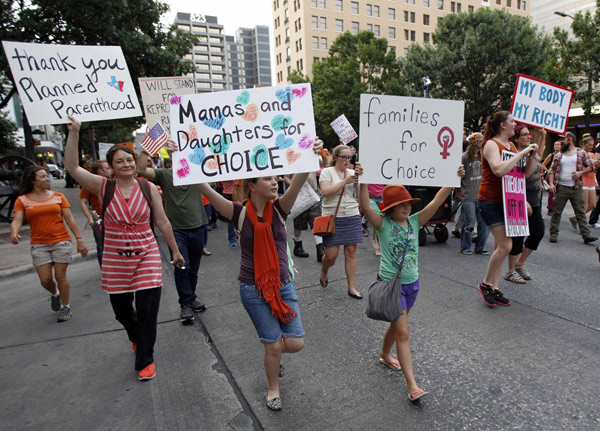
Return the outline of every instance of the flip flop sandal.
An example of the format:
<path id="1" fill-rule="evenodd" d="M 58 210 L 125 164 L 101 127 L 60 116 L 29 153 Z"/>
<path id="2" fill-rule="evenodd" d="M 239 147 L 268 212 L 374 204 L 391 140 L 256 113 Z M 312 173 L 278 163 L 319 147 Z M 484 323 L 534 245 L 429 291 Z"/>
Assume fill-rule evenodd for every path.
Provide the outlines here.
<path id="1" fill-rule="evenodd" d="M 203 250 L 203 255 L 208 256 L 212 255 L 212 252 L 211 252 L 206 249 Z"/>
<path id="2" fill-rule="evenodd" d="M 324 282 L 320 277 L 319 280 L 321 287 L 325 288 L 325 286 L 326 288 L 328 284 L 328 280 L 327 278 Z"/>
<path id="3" fill-rule="evenodd" d="M 532 278 L 530 273 L 522 266 L 516 266 L 515 269 L 521 277 L 525 280 L 531 280 Z"/>
<path id="4" fill-rule="evenodd" d="M 428 394 L 429 393 L 421 389 L 420 389 L 416 391 L 408 394 L 408 397 L 410 401 L 414 402 L 418 400 L 424 396 Z"/>
<path id="5" fill-rule="evenodd" d="M 266 406 L 270 409 L 274 411 L 278 411 L 282 409 L 282 401 L 280 397 L 276 397 L 270 400 L 266 399 Z"/>
<path id="6" fill-rule="evenodd" d="M 395 360 L 391 362 L 387 362 L 381 355 L 378 361 L 382 364 L 388 367 L 394 371 L 400 371 L 401 369 L 401 367 L 399 361 Z"/>
<path id="7" fill-rule="evenodd" d="M 504 278 L 504 279 L 508 281 L 512 282 L 516 284 L 526 284 L 526 282 L 524 279 L 518 272 L 514 271 L 515 272 L 507 273 Z"/>

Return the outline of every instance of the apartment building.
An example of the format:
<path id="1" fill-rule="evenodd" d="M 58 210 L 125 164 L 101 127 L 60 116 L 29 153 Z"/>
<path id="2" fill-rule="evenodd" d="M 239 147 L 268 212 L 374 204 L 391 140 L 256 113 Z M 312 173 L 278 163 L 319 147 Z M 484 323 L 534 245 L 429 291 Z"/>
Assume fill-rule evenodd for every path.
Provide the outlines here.
<path id="1" fill-rule="evenodd" d="M 257 26 L 253 28 L 239 28 L 236 33 L 237 37 L 225 35 L 224 26 L 218 23 L 218 17 L 212 16 L 178 12 L 174 21 L 178 29 L 190 32 L 198 37 L 197 42 L 190 53 L 183 57 L 194 64 L 194 71 L 190 74 L 196 82 L 197 92 L 210 92 L 244 88 L 251 88 L 257 85 L 271 85 L 271 71 L 269 37 L 269 29 L 265 26 Z"/>
<path id="2" fill-rule="evenodd" d="M 450 13 L 471 12 L 483 7 L 494 9 L 502 9 L 518 15 L 530 16 L 530 0 L 465 0 L 459 1 L 437 0 L 272 0 L 274 28 L 276 84 L 286 83 L 292 70 L 296 69 L 311 77 L 313 63 L 327 57 L 329 47 L 340 34 L 346 31 L 357 33 L 364 30 L 371 31 L 378 37 L 387 38 L 390 46 L 394 48 L 399 55 L 404 55 L 412 43 L 432 43 L 432 34 L 435 30 L 438 19 Z"/>

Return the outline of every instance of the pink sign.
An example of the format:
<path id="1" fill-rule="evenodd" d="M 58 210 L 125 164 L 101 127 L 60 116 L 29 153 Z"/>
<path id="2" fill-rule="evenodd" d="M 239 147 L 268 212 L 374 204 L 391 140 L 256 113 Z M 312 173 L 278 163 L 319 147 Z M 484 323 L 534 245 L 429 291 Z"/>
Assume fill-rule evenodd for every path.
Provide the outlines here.
<path id="1" fill-rule="evenodd" d="M 504 206 L 505 232 L 508 237 L 512 237 L 529 236 L 529 231 L 527 210 L 525 169 L 526 159 L 522 158 L 515 166 L 512 171 L 502 177 L 502 186 Z M 503 161 L 514 157 L 514 153 L 503 151 L 502 156 Z"/>

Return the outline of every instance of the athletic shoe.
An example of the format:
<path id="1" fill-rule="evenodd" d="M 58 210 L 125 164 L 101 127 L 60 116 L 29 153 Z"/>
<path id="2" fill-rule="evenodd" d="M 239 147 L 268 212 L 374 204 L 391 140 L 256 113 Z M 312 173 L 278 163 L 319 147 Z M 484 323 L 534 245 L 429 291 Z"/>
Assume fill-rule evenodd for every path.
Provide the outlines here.
<path id="1" fill-rule="evenodd" d="M 578 226 L 576 217 L 575 216 L 571 216 L 570 218 L 569 216 L 569 221 L 571 224 L 574 230 L 577 230 Z"/>
<path id="2" fill-rule="evenodd" d="M 464 250 L 462 250 L 459 252 L 465 255 L 472 255 L 473 253 L 473 251 L 468 249 Z"/>
<path id="3" fill-rule="evenodd" d="M 230 241 L 229 245 L 231 246 L 229 247 L 235 247 L 237 246 L 237 242 L 235 239 L 234 241 Z"/>
<path id="4" fill-rule="evenodd" d="M 146 367 L 139 372 L 139 380 L 141 381 L 153 379 L 156 375 L 156 373 L 154 363 L 152 363 Z"/>
<path id="5" fill-rule="evenodd" d="M 493 295 L 495 300 L 498 305 L 507 306 L 509 306 L 511 303 L 509 299 L 505 298 L 501 291 L 498 289 L 493 289 Z"/>
<path id="6" fill-rule="evenodd" d="M 192 310 L 196 312 L 202 312 L 206 310 L 206 306 L 198 300 L 196 298 L 191 305 Z"/>
<path id="7" fill-rule="evenodd" d="M 51 301 L 51 307 L 52 311 L 59 311 L 59 310 L 61 307 L 60 295 L 52 296 L 52 294 L 50 299 Z"/>
<path id="8" fill-rule="evenodd" d="M 58 312 L 57 321 L 58 322 L 64 322 L 70 320 L 71 316 L 71 312 L 70 307 L 61 306 Z"/>
<path id="9" fill-rule="evenodd" d="M 496 305 L 496 300 L 491 286 L 487 285 L 482 282 L 478 285 L 478 289 L 482 297 L 482 299 L 487 305 L 492 307 Z"/>
<path id="10" fill-rule="evenodd" d="M 477 254 L 486 255 L 490 255 L 491 253 L 487 250 L 481 250 L 483 251 L 474 252 Z"/>
<path id="11" fill-rule="evenodd" d="M 596 223 L 592 225 L 594 226 L 592 227 L 600 229 L 600 223 Z"/>
<path id="12" fill-rule="evenodd" d="M 551 243 L 556 243 L 557 241 L 558 235 L 556 234 L 550 234 L 549 241 Z"/>
<path id="13" fill-rule="evenodd" d="M 191 307 L 189 306 L 183 306 L 180 313 L 180 320 L 183 324 L 190 323 L 195 319 L 195 316 L 193 311 Z"/>

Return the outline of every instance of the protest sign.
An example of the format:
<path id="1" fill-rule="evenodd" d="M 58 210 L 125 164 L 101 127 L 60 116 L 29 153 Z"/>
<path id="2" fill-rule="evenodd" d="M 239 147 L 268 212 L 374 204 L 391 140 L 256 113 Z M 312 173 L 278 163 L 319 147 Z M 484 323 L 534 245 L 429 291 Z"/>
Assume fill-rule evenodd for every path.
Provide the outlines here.
<path id="1" fill-rule="evenodd" d="M 526 159 L 522 158 L 515 166 L 512 171 L 502 177 L 502 187 L 504 207 L 505 230 L 508 237 L 529 236 L 529 231 L 527 209 L 525 171 Z M 514 157 L 514 153 L 502 150 L 502 161 L 507 160 Z"/>
<path id="2" fill-rule="evenodd" d="M 512 102 L 511 111 L 515 121 L 531 126 L 542 128 L 555 133 L 562 134 L 566 133 L 568 118 L 568 114 L 574 94 L 572 90 L 553 84 L 522 74 L 518 74 Z"/>
<path id="3" fill-rule="evenodd" d="M 169 136 L 170 134 L 170 100 L 172 97 L 186 95 L 195 93 L 195 86 L 193 78 L 183 77 L 161 77 L 151 78 L 145 77 L 139 79 L 140 91 L 143 102 L 144 111 L 147 124 L 151 124 L 160 123 Z"/>
<path id="4" fill-rule="evenodd" d="M 319 169 L 318 157 L 312 150 L 315 140 L 315 128 L 310 84 L 297 84 L 288 86 L 259 88 L 212 93 L 178 96 L 171 99 L 171 133 L 179 151 L 172 153 L 173 163 L 174 185 L 179 185 L 315 171 Z"/>
<path id="5" fill-rule="evenodd" d="M 456 173 L 461 162 L 464 112 L 464 102 L 460 101 L 365 94 L 361 94 L 360 103 L 360 162 L 365 172 L 360 177 L 360 182 L 368 184 L 398 184 L 407 185 L 460 187 L 460 179 Z"/>
<path id="6" fill-rule="evenodd" d="M 343 114 L 330 123 L 335 132 L 345 145 L 353 140 L 358 137 L 358 136 L 344 114 Z"/>
<path id="7" fill-rule="evenodd" d="M 107 153 L 114 144 L 110 143 L 100 143 L 99 141 L 98 146 L 99 160 L 106 160 L 106 155 Z"/>
<path id="8" fill-rule="evenodd" d="M 121 48 L 117 46 L 80 46 L 13 42 L 3 41 L 4 50 L 22 103 L 31 125 L 62 124 L 70 122 L 66 115 L 72 115 L 79 121 L 96 121 L 140 116 L 141 112 L 135 90 Z"/>

